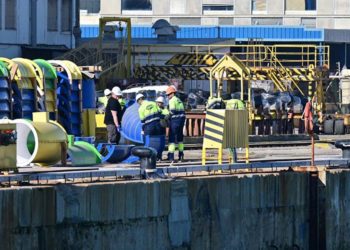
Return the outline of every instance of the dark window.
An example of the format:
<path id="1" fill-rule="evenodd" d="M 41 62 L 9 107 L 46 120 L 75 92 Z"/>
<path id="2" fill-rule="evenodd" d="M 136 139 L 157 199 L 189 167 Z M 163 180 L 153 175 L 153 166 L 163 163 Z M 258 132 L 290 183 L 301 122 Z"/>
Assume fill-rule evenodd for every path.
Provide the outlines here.
<path id="1" fill-rule="evenodd" d="M 203 11 L 233 11 L 233 5 L 203 5 L 202 7 Z"/>
<path id="2" fill-rule="evenodd" d="M 87 10 L 88 13 L 99 13 L 100 11 L 100 0 L 80 0 L 80 9 L 83 10 Z"/>
<path id="3" fill-rule="evenodd" d="M 48 0 L 47 19 L 48 31 L 57 31 L 58 29 L 58 1 L 56 0 Z"/>
<path id="4" fill-rule="evenodd" d="M 316 0 L 305 0 L 305 10 L 316 10 Z"/>
<path id="5" fill-rule="evenodd" d="M 9 29 L 14 30 L 16 29 L 16 18 L 17 0 L 5 0 L 5 29 Z"/>
<path id="6" fill-rule="evenodd" d="M 61 31 L 71 31 L 72 29 L 72 1 L 70 0 L 62 0 L 61 13 Z"/>
<path id="7" fill-rule="evenodd" d="M 286 10 L 289 11 L 305 11 L 311 10 L 309 11 L 316 10 L 316 0 L 286 0 Z"/>
<path id="8" fill-rule="evenodd" d="M 122 0 L 122 10 L 152 10 L 152 0 Z"/>

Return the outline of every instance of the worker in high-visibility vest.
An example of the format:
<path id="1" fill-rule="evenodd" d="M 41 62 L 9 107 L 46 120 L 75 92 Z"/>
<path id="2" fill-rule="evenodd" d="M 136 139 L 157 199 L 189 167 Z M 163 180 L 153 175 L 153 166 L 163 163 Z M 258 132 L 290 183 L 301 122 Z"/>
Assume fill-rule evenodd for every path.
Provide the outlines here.
<path id="1" fill-rule="evenodd" d="M 169 123 L 169 117 L 170 113 L 168 109 L 164 106 L 165 101 L 163 96 L 159 96 L 156 100 L 156 102 L 158 106 L 161 110 L 162 114 L 161 120 L 160 124 L 161 123 L 162 128 L 161 128 L 164 135 L 166 134 L 166 127 L 168 127 Z"/>
<path id="2" fill-rule="evenodd" d="M 161 110 L 163 115 L 165 116 L 169 115 L 169 110 L 165 107 L 164 103 L 165 103 L 164 97 L 163 96 L 159 96 L 156 100 L 156 102 L 158 106 Z"/>
<path id="3" fill-rule="evenodd" d="M 145 135 L 161 135 L 162 133 L 160 129 L 161 110 L 160 109 L 155 102 L 151 101 L 144 100 L 145 98 L 143 94 L 137 94 L 136 98 L 136 102 L 140 105 L 139 110 L 138 109 L 140 119 L 142 124 L 142 133 Z"/>
<path id="4" fill-rule="evenodd" d="M 179 157 L 179 161 L 184 161 L 184 152 L 183 133 L 183 129 L 185 122 L 185 118 L 186 120 L 184 105 L 182 101 L 175 95 L 177 91 L 174 86 L 169 86 L 166 91 L 169 101 L 169 110 L 170 114 L 169 117 L 170 121 L 169 124 L 168 157 L 168 161 L 174 161 L 174 155 L 176 146 L 175 145 L 176 141 L 178 143 Z"/>
<path id="5" fill-rule="evenodd" d="M 108 107 L 107 106 L 108 101 L 111 96 L 112 93 L 110 89 L 105 89 L 104 92 L 104 96 L 99 98 L 98 101 L 104 105 L 104 108 Z"/>
<path id="6" fill-rule="evenodd" d="M 151 101 L 144 100 L 145 98 L 143 94 L 137 94 L 136 98 L 136 102 L 140 105 L 139 110 L 139 115 L 142 125 L 142 134 L 146 136 L 151 136 L 164 135 L 165 137 L 165 129 L 161 126 L 162 112 L 155 102 Z M 158 150 L 157 155 L 157 160 L 162 160 L 162 151 Z"/>
<path id="7" fill-rule="evenodd" d="M 245 105 L 243 101 L 238 99 L 231 99 L 226 102 L 226 109 L 245 109 Z"/>

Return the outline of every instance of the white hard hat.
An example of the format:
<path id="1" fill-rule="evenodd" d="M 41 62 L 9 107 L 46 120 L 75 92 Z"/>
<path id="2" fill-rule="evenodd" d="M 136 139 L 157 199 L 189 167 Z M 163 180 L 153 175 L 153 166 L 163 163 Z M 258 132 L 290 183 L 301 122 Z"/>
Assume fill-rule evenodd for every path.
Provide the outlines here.
<path id="1" fill-rule="evenodd" d="M 111 91 L 109 89 L 105 89 L 104 91 L 104 95 L 107 96 L 111 94 Z"/>
<path id="2" fill-rule="evenodd" d="M 144 95 L 140 93 L 136 95 L 136 103 L 140 98 L 144 98 Z"/>
<path id="3" fill-rule="evenodd" d="M 113 87 L 112 92 L 114 95 L 118 96 L 122 96 L 123 95 L 119 87 L 115 86 L 117 87 Z"/>
<path id="4" fill-rule="evenodd" d="M 156 100 L 156 102 L 163 103 L 164 105 L 164 97 L 163 96 L 159 96 Z"/>

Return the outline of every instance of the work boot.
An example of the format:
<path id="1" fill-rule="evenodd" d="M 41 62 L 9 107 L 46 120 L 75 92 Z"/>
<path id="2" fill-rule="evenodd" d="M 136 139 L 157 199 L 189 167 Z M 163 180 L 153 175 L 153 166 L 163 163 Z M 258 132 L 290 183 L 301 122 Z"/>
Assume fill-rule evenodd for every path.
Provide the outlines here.
<path id="1" fill-rule="evenodd" d="M 184 154 L 181 150 L 181 152 L 179 152 L 179 162 L 184 162 Z"/>
<path id="2" fill-rule="evenodd" d="M 174 160 L 174 153 L 168 153 L 168 159 L 167 160 L 171 162 L 175 161 Z"/>

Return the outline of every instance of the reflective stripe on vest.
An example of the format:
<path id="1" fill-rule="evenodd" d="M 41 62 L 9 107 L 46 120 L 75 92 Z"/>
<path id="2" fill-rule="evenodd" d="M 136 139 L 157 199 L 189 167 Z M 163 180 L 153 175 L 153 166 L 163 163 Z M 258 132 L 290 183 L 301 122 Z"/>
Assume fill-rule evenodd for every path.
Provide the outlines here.
<path id="1" fill-rule="evenodd" d="M 186 117 L 185 114 L 184 106 L 182 102 L 178 97 L 174 96 L 169 102 L 169 108 L 171 116 L 170 115 L 171 119 L 181 118 L 185 118 Z"/>
<path id="2" fill-rule="evenodd" d="M 158 120 L 160 120 L 161 115 L 161 111 L 155 102 L 145 101 L 141 104 L 141 105 L 139 109 L 139 114 L 141 122 L 145 124 Z"/>

